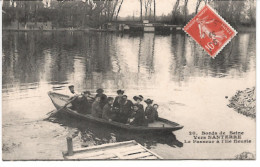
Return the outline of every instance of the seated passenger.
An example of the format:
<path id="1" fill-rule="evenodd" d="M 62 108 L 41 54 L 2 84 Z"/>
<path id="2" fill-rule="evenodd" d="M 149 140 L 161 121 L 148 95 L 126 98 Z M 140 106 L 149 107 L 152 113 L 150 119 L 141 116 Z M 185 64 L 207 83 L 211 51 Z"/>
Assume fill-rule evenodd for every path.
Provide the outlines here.
<path id="1" fill-rule="evenodd" d="M 126 95 L 124 95 L 123 94 L 122 99 L 120 106 L 119 112 L 118 112 L 116 117 L 116 121 L 123 123 L 127 123 L 128 119 L 131 117 L 132 113 L 132 108 L 133 104 L 132 101 L 128 100 Z"/>
<path id="2" fill-rule="evenodd" d="M 145 114 L 143 110 L 144 109 L 141 109 L 139 104 L 134 104 L 133 108 L 134 112 L 134 120 L 131 122 L 129 123 L 132 125 L 138 126 L 142 126 L 146 125 Z"/>
<path id="3" fill-rule="evenodd" d="M 94 117 L 98 117 L 101 118 L 102 116 L 102 110 L 100 106 L 100 98 L 98 95 L 95 99 L 95 100 L 92 105 L 92 109 L 91 113 Z"/>
<path id="4" fill-rule="evenodd" d="M 80 99 L 79 97 L 80 102 L 80 106 L 79 113 L 86 114 L 91 114 L 92 104 L 92 98 L 91 100 L 89 99 L 90 93 L 89 91 L 85 91 L 84 93 L 83 91 L 83 95 L 82 97 L 80 96 L 79 95 Z"/>
<path id="5" fill-rule="evenodd" d="M 90 91 L 84 91 L 83 93 L 86 98 L 87 99 L 89 103 L 93 103 L 95 101 L 95 97 L 91 96 L 91 95 Z"/>
<path id="6" fill-rule="evenodd" d="M 79 95 L 78 97 L 77 95 L 76 103 L 76 107 L 75 105 L 76 109 L 75 110 L 79 113 L 83 114 L 87 114 L 85 112 L 85 104 L 86 100 L 85 96 L 81 95 Z"/>
<path id="7" fill-rule="evenodd" d="M 155 118 L 155 114 L 156 112 L 152 105 L 153 101 L 154 100 L 148 99 L 143 102 L 147 103 L 147 106 L 145 110 L 145 116 L 147 117 L 148 123 L 150 123 L 154 122 Z"/>
<path id="8" fill-rule="evenodd" d="M 134 96 L 133 98 L 136 102 L 137 105 L 139 105 L 139 109 L 142 109 L 144 112 L 144 108 L 142 104 L 141 103 L 142 99 L 143 101 L 143 96 L 141 95 L 137 96 Z"/>
<path id="9" fill-rule="evenodd" d="M 116 97 L 114 101 L 113 106 L 114 107 L 118 109 L 120 108 L 120 104 L 122 100 L 122 96 L 124 95 L 124 91 L 122 90 L 117 90 L 117 92 L 118 96 Z"/>
<path id="10" fill-rule="evenodd" d="M 155 113 L 155 120 L 158 120 L 158 109 L 159 105 L 158 104 L 154 104 L 153 106 L 156 112 Z"/>
<path id="11" fill-rule="evenodd" d="M 114 119 L 115 115 L 113 111 L 113 104 L 114 98 L 112 97 L 108 97 L 107 101 L 108 101 L 106 105 L 103 107 L 102 118 L 106 120 L 111 121 Z"/>
<path id="12" fill-rule="evenodd" d="M 104 90 L 100 88 L 96 90 L 97 94 L 96 93 L 96 97 L 100 97 L 100 106 L 102 109 L 107 102 L 107 97 L 104 93 Z"/>

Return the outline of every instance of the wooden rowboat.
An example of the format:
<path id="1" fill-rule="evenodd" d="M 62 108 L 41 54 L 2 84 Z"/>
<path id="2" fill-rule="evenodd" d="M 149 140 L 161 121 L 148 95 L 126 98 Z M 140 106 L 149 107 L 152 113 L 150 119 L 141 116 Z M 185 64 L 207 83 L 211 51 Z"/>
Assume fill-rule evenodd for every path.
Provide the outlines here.
<path id="1" fill-rule="evenodd" d="M 101 118 L 94 117 L 90 114 L 84 114 L 86 115 L 77 112 L 77 111 L 70 109 L 71 105 L 68 105 L 68 106 L 61 110 L 60 112 L 64 112 L 75 117 L 89 121 L 99 124 L 102 124 L 108 126 L 116 127 L 118 128 L 136 132 L 151 132 L 158 133 L 170 132 L 178 130 L 183 128 L 184 127 L 176 123 L 159 117 L 157 121 L 148 124 L 148 126 L 135 126 L 121 123 L 113 121 L 108 121 Z M 48 94 L 56 108 L 59 109 L 65 105 L 69 100 L 69 96 L 54 92 L 48 92 Z"/>

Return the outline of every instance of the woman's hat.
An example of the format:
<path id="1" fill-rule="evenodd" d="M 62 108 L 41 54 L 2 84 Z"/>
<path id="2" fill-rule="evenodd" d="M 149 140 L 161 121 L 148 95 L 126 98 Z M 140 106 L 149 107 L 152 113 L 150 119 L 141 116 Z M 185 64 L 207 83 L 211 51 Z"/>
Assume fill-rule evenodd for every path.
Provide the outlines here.
<path id="1" fill-rule="evenodd" d="M 117 89 L 117 94 L 124 94 L 124 90 L 120 90 L 122 89 L 118 90 Z"/>
<path id="2" fill-rule="evenodd" d="M 100 88 L 95 91 L 98 93 L 103 93 L 104 91 L 104 90 Z"/>
<path id="3" fill-rule="evenodd" d="M 139 99 L 141 102 L 143 100 L 143 96 L 141 95 L 137 96 L 135 96 L 132 98 L 136 101 Z"/>
<path id="4" fill-rule="evenodd" d="M 145 100 L 144 102 L 148 104 L 152 104 L 153 102 L 153 100 L 149 99 Z"/>

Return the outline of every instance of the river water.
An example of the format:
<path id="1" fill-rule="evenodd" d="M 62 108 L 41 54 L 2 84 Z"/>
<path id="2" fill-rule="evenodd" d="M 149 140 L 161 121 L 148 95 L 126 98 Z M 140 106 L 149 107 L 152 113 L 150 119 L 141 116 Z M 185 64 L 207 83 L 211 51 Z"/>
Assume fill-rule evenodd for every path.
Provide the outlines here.
<path id="1" fill-rule="evenodd" d="M 228 101 L 225 96 L 231 97 L 236 91 L 255 86 L 256 42 L 255 32 L 239 33 L 223 50 L 215 59 L 210 58 L 192 39 L 182 33 L 169 34 L 165 35 L 149 33 L 141 34 L 127 34 L 68 32 L 11 32 L 3 31 L 2 83 L 2 122 L 3 160 L 48 159 L 63 159 L 61 152 L 66 150 L 66 136 L 73 136 L 74 148 L 118 141 L 135 140 L 154 152 L 166 159 L 232 159 L 238 154 L 245 152 L 255 153 L 255 120 L 244 116 L 227 107 Z M 94 93 L 97 88 L 103 88 L 108 95 L 115 95 L 116 89 L 124 89 L 130 99 L 135 95 L 141 94 L 146 98 L 150 98 L 160 105 L 159 112 L 160 116 L 183 125 L 183 129 L 168 135 L 134 134 L 76 120 L 65 115 L 61 115 L 48 121 L 44 120 L 46 114 L 55 109 L 47 95 L 47 91 L 67 92 L 67 86 L 73 83 L 78 91 L 89 90 Z M 199 144 L 185 143 L 185 140 L 192 140 L 191 132 L 201 133 L 201 131 L 211 132 L 227 131 L 241 131 L 246 134 L 242 138 L 252 140 L 252 143 L 233 144 Z"/>

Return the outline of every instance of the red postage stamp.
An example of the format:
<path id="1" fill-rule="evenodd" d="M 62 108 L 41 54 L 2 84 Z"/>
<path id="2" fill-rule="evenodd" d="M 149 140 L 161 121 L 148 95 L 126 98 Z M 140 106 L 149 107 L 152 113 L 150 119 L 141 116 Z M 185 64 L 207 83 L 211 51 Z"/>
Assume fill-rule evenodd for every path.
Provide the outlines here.
<path id="1" fill-rule="evenodd" d="M 221 16 L 217 14 L 217 12 L 208 5 L 205 5 L 205 6 L 183 29 L 186 33 L 190 35 L 193 39 L 205 49 L 210 56 L 214 58 L 225 46 L 237 33 Z"/>

